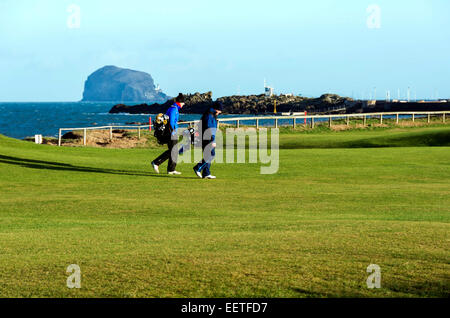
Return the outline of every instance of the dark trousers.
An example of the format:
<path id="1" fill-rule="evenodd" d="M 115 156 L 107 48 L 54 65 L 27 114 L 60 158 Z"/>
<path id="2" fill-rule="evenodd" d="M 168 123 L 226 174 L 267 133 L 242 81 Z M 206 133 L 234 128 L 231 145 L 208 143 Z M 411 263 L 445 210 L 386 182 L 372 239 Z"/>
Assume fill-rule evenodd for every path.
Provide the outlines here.
<path id="1" fill-rule="evenodd" d="M 211 164 L 214 159 L 215 155 L 215 148 L 212 148 L 210 152 L 207 150 L 205 154 L 205 148 L 210 144 L 210 140 L 202 143 L 203 155 L 203 160 L 195 166 L 195 170 L 202 172 L 202 176 L 205 177 L 211 175 L 210 170 Z"/>
<path id="2" fill-rule="evenodd" d="M 178 152 L 177 145 L 178 141 L 176 140 L 169 140 L 168 145 L 168 150 L 166 151 L 153 161 L 153 163 L 159 166 L 167 160 L 169 160 L 167 171 L 170 172 L 175 171 L 178 157 Z M 175 147 L 176 150 L 172 151 Z"/>

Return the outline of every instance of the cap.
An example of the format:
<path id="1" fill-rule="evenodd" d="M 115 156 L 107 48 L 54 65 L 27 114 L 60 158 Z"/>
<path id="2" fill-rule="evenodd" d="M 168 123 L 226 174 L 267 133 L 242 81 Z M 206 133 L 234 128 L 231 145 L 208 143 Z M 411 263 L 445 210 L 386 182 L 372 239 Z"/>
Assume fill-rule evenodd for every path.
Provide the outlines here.
<path id="1" fill-rule="evenodd" d="M 176 97 L 175 101 L 179 103 L 183 103 L 185 102 L 185 98 L 183 94 L 182 93 L 178 93 L 180 94 Z"/>

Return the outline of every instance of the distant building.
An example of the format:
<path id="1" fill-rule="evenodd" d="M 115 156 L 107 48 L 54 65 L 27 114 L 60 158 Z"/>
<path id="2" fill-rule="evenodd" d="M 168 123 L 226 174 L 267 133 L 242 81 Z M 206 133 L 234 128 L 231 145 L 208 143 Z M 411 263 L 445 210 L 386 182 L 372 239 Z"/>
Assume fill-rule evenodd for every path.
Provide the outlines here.
<path id="1" fill-rule="evenodd" d="M 267 85 L 266 80 L 264 80 L 264 86 L 265 96 L 268 97 L 272 97 L 274 94 L 274 88 L 271 87 Z"/>

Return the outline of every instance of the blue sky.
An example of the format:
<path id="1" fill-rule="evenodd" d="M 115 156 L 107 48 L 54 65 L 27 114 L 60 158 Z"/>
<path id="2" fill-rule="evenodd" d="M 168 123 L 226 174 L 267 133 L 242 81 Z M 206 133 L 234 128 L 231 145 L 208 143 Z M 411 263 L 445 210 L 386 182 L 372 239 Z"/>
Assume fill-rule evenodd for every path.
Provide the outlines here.
<path id="1" fill-rule="evenodd" d="M 271 1 L 229 0 L 225 1 L 205 0 L 175 1 L 131 0 L 124 1 L 102 0 L 1 0 L 0 8 L 0 101 L 76 101 L 81 99 L 84 82 L 89 74 L 106 64 L 149 72 L 166 93 L 173 96 L 180 92 L 213 91 L 215 97 L 237 94 L 254 94 L 262 92 L 264 77 L 277 93 L 291 93 L 315 96 L 330 92 L 357 98 L 368 97 L 377 87 L 377 98 L 384 98 L 386 90 L 391 90 L 392 97 L 397 97 L 397 89 L 401 88 L 401 95 L 404 99 L 408 86 L 418 98 L 450 98 L 449 76 L 450 72 L 450 0 L 359 0 Z M 366 10 L 370 4 L 377 4 L 381 10 L 381 28 L 368 28 L 367 21 L 370 15 Z M 70 15 L 67 10 L 72 3 L 80 7 L 80 28 L 68 28 L 67 21 Z"/>

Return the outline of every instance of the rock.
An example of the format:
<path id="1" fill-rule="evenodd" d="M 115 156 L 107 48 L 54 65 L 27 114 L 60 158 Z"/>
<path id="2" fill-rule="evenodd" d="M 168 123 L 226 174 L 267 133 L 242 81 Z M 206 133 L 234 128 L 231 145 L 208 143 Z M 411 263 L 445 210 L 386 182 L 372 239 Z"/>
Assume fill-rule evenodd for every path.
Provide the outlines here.
<path id="1" fill-rule="evenodd" d="M 62 139 L 79 139 L 83 138 L 83 137 L 82 133 L 78 132 L 73 132 L 72 131 L 65 133 L 62 137 Z"/>
<path id="2" fill-rule="evenodd" d="M 148 125 L 146 123 L 136 122 L 126 122 L 125 125 L 142 125 L 140 126 L 144 125 Z"/>
<path id="3" fill-rule="evenodd" d="M 308 98 L 297 96 L 283 95 L 267 97 L 263 94 L 258 95 L 238 96 L 229 96 L 218 98 L 217 101 L 221 102 L 224 106 L 223 112 L 230 114 L 256 114 L 273 113 L 274 109 L 274 105 L 276 101 L 277 112 L 302 112 L 307 111 L 310 113 L 317 113 L 333 111 L 345 112 L 344 108 L 360 106 L 361 102 L 356 102 L 349 98 L 333 94 L 325 94 L 318 98 Z M 163 104 L 151 104 L 153 105 L 144 104 L 133 106 L 129 106 L 122 104 L 115 105 L 110 111 L 110 113 L 152 114 L 163 113 L 173 104 L 173 99 Z M 213 105 L 212 92 L 208 92 L 203 94 L 197 93 L 190 95 L 186 95 L 186 103 L 181 112 L 183 113 L 200 114 Z"/>
<path id="4" fill-rule="evenodd" d="M 132 70 L 119 68 L 115 66 L 106 66 L 91 74 L 86 81 L 82 101 L 122 101 L 126 102 L 147 101 L 157 103 L 164 103 L 170 98 L 161 91 L 156 89 L 153 79 L 150 74 Z"/>
<path id="5" fill-rule="evenodd" d="M 149 114 L 153 112 L 151 112 L 148 104 L 143 104 L 132 106 L 128 106 L 124 104 L 118 104 L 114 106 L 113 106 L 109 112 L 110 113 L 118 113 L 139 114 Z"/>
<path id="6" fill-rule="evenodd" d="M 133 106 L 129 106 L 122 104 L 120 104 L 113 106 L 109 113 L 118 113 L 141 114 L 152 114 L 165 113 L 170 106 L 174 103 L 174 99 L 172 99 L 162 104 L 155 103 L 150 105 L 148 104 L 142 104 Z M 208 92 L 203 94 L 198 93 L 185 95 L 185 105 L 182 110 L 182 113 L 203 113 L 207 108 L 211 106 L 213 102 L 212 97 L 212 92 Z"/>

